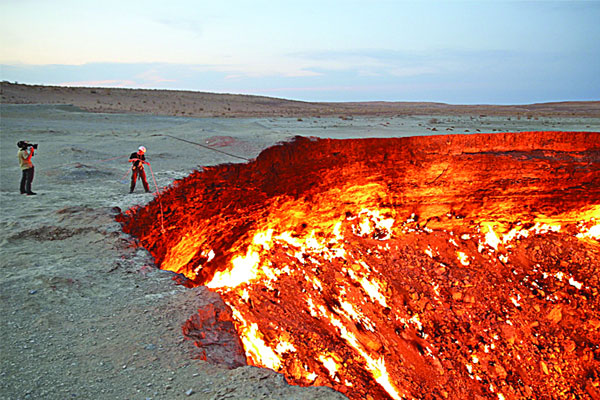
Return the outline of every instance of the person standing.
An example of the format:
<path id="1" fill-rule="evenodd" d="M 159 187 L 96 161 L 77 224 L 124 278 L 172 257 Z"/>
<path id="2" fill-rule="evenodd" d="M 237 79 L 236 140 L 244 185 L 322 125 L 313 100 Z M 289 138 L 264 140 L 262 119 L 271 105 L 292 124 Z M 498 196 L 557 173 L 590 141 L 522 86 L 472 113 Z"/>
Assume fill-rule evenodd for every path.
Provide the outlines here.
<path id="1" fill-rule="evenodd" d="M 131 180 L 130 193 L 133 193 L 136 185 L 136 181 L 141 178 L 146 194 L 150 192 L 146 177 L 144 168 L 144 164 L 151 165 L 145 161 L 145 155 L 146 149 L 143 145 L 138 148 L 138 151 L 131 154 L 129 160 L 132 164 L 132 176 Z"/>
<path id="2" fill-rule="evenodd" d="M 22 171 L 22 176 L 20 184 L 20 193 L 28 195 L 36 195 L 36 193 L 31 190 L 31 187 L 34 176 L 34 166 L 31 160 L 37 147 L 38 146 L 29 143 L 25 141 L 20 141 L 16 144 L 19 148 L 18 155 L 19 164 Z"/>

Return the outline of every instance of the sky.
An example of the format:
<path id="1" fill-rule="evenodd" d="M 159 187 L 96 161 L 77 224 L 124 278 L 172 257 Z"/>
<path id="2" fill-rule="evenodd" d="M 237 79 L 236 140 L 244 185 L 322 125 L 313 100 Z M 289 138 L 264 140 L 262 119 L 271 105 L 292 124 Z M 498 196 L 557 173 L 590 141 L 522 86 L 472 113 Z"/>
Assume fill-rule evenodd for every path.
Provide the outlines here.
<path id="1" fill-rule="evenodd" d="M 46 85 L 167 89 L 260 95 L 306 101 L 430 101 L 457 104 L 525 104 L 541 102 L 600 99 L 600 0 L 525 1 L 493 0 L 466 1 L 448 0 L 395 1 L 387 0 L 159 0 L 0 0 L 0 78 L 5 81 Z"/>

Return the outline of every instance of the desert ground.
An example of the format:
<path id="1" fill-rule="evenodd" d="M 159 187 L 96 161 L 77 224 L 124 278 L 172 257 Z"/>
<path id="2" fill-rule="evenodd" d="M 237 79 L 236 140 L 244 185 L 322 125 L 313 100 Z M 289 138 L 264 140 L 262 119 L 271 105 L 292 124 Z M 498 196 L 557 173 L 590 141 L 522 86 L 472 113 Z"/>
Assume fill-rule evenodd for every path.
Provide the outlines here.
<path id="1" fill-rule="evenodd" d="M 384 137 L 483 132 L 530 131 L 600 131 L 600 102 L 538 104 L 526 106 L 455 106 L 427 103 L 318 104 L 259 97 L 168 91 L 28 86 L 2 83 L 0 154 L 1 158 L 0 201 L 0 296 L 2 301 L 0 332 L 0 399 L 339 399 L 345 396 L 324 387 L 302 388 L 288 385 L 282 376 L 270 370 L 247 366 L 233 370 L 197 359 L 197 349 L 183 338 L 181 326 L 198 308 L 216 299 L 205 288 L 187 289 L 174 283 L 172 273 L 156 269 L 152 257 L 124 232 L 114 218 L 122 210 L 149 202 L 155 194 L 145 194 L 139 182 L 135 194 L 129 194 L 128 156 L 140 145 L 147 146 L 148 177 L 151 188 L 160 190 L 202 166 L 244 162 L 257 156 L 263 149 L 298 135 L 338 138 Z M 34 196 L 20 196 L 16 141 L 25 140 L 40 144 L 35 156 Z"/>
<path id="2" fill-rule="evenodd" d="M 366 102 L 322 103 L 306 102 L 259 96 L 166 90 L 152 90 L 109 88 L 65 87 L 15 84 L 4 81 L 0 84 L 2 104 L 69 104 L 91 112 L 141 114 L 196 117 L 337 117 L 344 119 L 361 116 L 402 117 L 419 115 L 424 116 L 441 116 L 446 115 L 465 116 L 473 119 L 478 117 L 495 116 L 507 117 L 511 120 L 534 120 L 541 117 L 600 118 L 600 101 L 561 102 L 515 105 L 456 105 L 428 102 Z"/>

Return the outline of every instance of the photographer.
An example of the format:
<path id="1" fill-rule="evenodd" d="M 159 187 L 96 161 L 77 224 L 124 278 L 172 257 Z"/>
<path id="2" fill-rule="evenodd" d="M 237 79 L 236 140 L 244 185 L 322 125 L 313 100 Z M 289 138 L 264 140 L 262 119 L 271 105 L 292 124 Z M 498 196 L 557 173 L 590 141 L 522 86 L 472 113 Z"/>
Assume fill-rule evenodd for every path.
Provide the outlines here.
<path id="1" fill-rule="evenodd" d="M 20 141 L 16 144 L 19 147 L 18 156 L 20 167 L 22 171 L 22 176 L 20 184 L 20 190 L 21 194 L 32 195 L 37 194 L 31 190 L 31 186 L 34 176 L 34 166 L 31 160 L 37 147 L 37 144 L 31 144 L 26 141 Z"/>

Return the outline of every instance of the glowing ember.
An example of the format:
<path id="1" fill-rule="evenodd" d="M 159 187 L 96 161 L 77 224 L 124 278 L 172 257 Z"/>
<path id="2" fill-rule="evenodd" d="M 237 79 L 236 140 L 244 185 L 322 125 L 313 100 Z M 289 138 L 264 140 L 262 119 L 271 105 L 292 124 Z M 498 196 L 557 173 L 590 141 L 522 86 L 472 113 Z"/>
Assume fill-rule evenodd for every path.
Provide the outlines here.
<path id="1" fill-rule="evenodd" d="M 185 275 L 187 286 L 204 285 L 219 293 L 232 311 L 231 317 L 244 347 L 248 363 L 280 371 L 290 382 L 301 385 L 328 385 L 354 399 L 451 398 L 600 398 L 600 292 L 600 133 L 535 132 L 514 134 L 443 136 L 394 139 L 326 140 L 301 138 L 263 151 L 254 163 L 206 168 L 177 183 L 161 195 L 166 233 L 156 228 L 157 202 L 121 215 L 124 230 L 136 236 L 163 268 Z"/>

